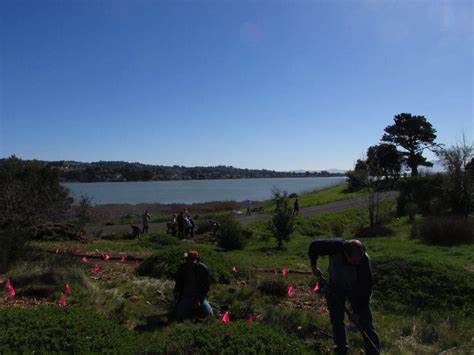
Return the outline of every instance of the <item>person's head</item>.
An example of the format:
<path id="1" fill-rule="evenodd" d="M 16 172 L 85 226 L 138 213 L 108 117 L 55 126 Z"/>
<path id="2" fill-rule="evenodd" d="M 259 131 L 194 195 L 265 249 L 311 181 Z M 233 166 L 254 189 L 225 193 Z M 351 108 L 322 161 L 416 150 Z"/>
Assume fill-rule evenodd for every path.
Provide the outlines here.
<path id="1" fill-rule="evenodd" d="M 359 265 L 362 261 L 363 258 L 365 254 L 365 249 L 362 243 L 358 240 L 353 239 L 355 240 L 349 240 L 344 243 L 344 254 L 346 258 L 349 263 L 355 265 Z"/>
<path id="2" fill-rule="evenodd" d="M 194 263 L 199 261 L 199 255 L 198 251 L 194 250 L 191 250 L 186 253 L 186 259 L 188 263 Z"/>

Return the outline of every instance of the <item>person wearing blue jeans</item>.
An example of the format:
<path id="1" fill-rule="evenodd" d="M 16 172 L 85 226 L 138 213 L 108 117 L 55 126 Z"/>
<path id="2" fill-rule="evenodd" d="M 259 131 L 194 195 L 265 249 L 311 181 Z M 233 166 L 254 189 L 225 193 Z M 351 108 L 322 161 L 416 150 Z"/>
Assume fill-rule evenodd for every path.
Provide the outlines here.
<path id="1" fill-rule="evenodd" d="M 194 308 L 198 308 L 207 316 L 213 316 L 213 311 L 207 299 L 207 294 L 210 287 L 210 279 L 209 272 L 205 264 L 200 262 L 198 252 L 194 250 L 187 252 L 186 261 L 179 268 L 175 278 L 175 296 L 177 301 L 176 308 L 176 317 L 178 321 L 182 321 L 190 317 L 191 313 Z"/>
<path id="2" fill-rule="evenodd" d="M 379 354 L 380 345 L 378 335 L 374 326 L 369 302 L 371 297 L 373 281 L 370 260 L 361 242 L 357 240 L 330 239 L 313 241 L 310 245 L 308 252 L 313 273 L 317 276 L 322 276 L 322 272 L 317 266 L 317 260 L 319 256 L 329 255 L 329 278 L 326 296 L 337 354 L 344 355 L 348 352 L 348 344 L 344 322 L 346 300 L 351 304 L 352 311 L 350 318 L 364 334 L 363 336 L 367 354 Z"/>

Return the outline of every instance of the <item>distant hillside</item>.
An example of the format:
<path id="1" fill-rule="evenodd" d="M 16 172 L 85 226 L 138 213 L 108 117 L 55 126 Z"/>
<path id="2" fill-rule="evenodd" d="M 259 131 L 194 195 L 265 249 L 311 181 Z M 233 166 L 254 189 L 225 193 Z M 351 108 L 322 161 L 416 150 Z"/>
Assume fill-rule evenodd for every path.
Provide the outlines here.
<path id="1" fill-rule="evenodd" d="M 116 161 L 102 161 L 89 163 L 85 163 L 72 161 L 51 161 L 53 162 L 42 161 L 42 163 L 48 163 L 58 167 L 61 171 L 61 178 L 63 182 L 112 182 L 135 181 L 158 181 L 181 180 L 227 179 L 256 178 L 302 177 L 321 177 L 344 176 L 344 173 L 331 173 L 327 171 L 313 172 L 306 171 L 294 172 L 279 172 L 270 170 L 242 169 L 229 166 L 196 167 L 149 165 L 138 163 L 132 163 Z"/>

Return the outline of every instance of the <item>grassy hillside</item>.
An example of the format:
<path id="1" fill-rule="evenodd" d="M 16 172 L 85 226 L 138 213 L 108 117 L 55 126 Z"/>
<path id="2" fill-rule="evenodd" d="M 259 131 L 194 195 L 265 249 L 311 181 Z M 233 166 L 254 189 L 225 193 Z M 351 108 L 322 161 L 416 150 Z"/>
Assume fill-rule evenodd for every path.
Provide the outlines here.
<path id="1" fill-rule="evenodd" d="M 26 317 L 23 312 L 8 306 L 19 304 L 24 308 L 52 305 L 55 311 L 46 310 L 27 314 L 33 325 L 6 327 L 1 333 L 19 340 L 6 342 L 7 350 L 14 351 L 16 345 L 23 351 L 31 350 L 20 333 L 22 328 L 26 335 L 46 319 L 52 324 L 57 324 L 65 313 L 70 320 L 80 320 L 82 312 L 90 312 L 101 319 L 106 318 L 110 334 L 123 333 L 138 349 L 172 353 L 185 353 L 191 350 L 205 353 L 211 349 L 241 349 L 245 352 L 282 353 L 329 353 L 332 342 L 325 334 L 332 333 L 323 295 L 311 292 L 316 279 L 309 274 L 308 245 L 313 240 L 333 236 L 333 230 L 342 231 L 342 236 L 349 239 L 357 228 L 368 223 L 367 211 L 363 208 L 311 217 L 298 217 L 296 230 L 292 239 L 281 249 L 276 248 L 276 241 L 270 238 L 264 221 L 247 225 L 253 234 L 243 250 L 224 251 L 210 243 L 190 244 L 159 233 L 151 234 L 143 240 L 97 240 L 80 246 L 83 252 L 93 254 L 97 251 L 120 254 L 140 254 L 153 257 L 138 265 L 134 261 L 104 260 L 89 259 L 89 263 L 81 263 L 79 258 L 69 254 L 48 254 L 33 252 L 29 260 L 6 275 L 16 287 L 18 300 L 0 300 L 0 323 L 4 324 L 13 317 Z M 375 323 L 380 334 L 383 353 L 406 354 L 435 353 L 454 348 L 451 353 L 470 353 L 474 334 L 474 273 L 474 245 L 447 247 L 428 245 L 410 238 L 411 225 L 407 219 L 393 217 L 395 205 L 391 202 L 383 205 L 384 220 L 393 231 L 393 236 L 362 239 L 373 262 L 375 281 L 373 300 Z M 174 324 L 168 315 L 172 299 L 172 272 L 182 260 L 182 253 L 190 248 L 199 250 L 210 270 L 214 282 L 208 297 L 217 315 L 223 309 L 230 310 L 231 326 L 222 324 L 217 318 L 208 322 Z M 68 347 L 59 340 L 53 349 L 38 345 L 38 349 L 85 352 L 95 349 L 94 344 L 86 342 L 75 348 Z M 62 288 L 69 281 L 73 290 L 66 313 L 57 310 Z M 34 248 L 75 250 L 76 243 L 36 242 Z M 358 353 L 364 346 L 358 332 L 349 331 L 352 354 Z M 323 193 L 329 200 L 342 193 L 342 187 L 334 187 Z M 83 328 L 71 326 L 72 338 L 81 336 Z M 327 265 L 327 258 L 321 258 L 319 265 L 323 271 Z M 245 322 L 250 313 L 254 316 L 254 323 L 250 325 Z M 286 291 L 291 285 L 296 295 L 290 298 Z M 93 272 L 92 265 L 100 264 L 101 272 Z M 282 267 L 290 271 L 285 277 L 281 273 Z M 38 296 L 39 289 L 43 294 L 34 302 L 33 297 Z M 276 268 L 280 271 L 276 277 L 272 271 Z M 321 196 L 311 201 L 323 201 Z M 234 265 L 238 273 L 230 272 Z M 43 340 L 36 337 L 38 344 Z"/>

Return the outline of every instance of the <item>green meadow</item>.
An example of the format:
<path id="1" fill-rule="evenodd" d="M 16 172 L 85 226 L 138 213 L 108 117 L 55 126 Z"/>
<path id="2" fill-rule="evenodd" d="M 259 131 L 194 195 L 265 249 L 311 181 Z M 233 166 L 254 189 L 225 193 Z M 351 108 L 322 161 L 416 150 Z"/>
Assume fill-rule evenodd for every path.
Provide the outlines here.
<path id="1" fill-rule="evenodd" d="M 310 273 L 307 251 L 311 240 L 333 237 L 335 231 L 348 240 L 359 227 L 368 224 L 368 213 L 366 207 L 341 212 L 296 218 L 296 228 L 291 240 L 280 249 L 269 233 L 266 220 L 244 225 L 248 235 L 243 250 L 224 251 L 211 242 L 190 243 L 159 232 L 152 232 L 141 240 L 108 240 L 97 238 L 86 243 L 44 241 L 35 241 L 30 244 L 27 257 L 6 275 L 15 287 L 17 300 L 4 299 L 0 309 L 0 352 L 28 352 L 32 349 L 42 352 L 88 352 L 159 353 L 213 353 L 217 352 L 228 353 L 331 353 L 331 328 L 323 292 L 312 292 L 316 280 Z M 418 214 L 415 222 L 395 215 L 395 202 L 385 202 L 382 206 L 383 220 L 393 233 L 388 237 L 361 238 L 372 260 L 375 282 L 372 302 L 376 327 L 381 339 L 382 353 L 393 354 L 469 353 L 473 350 L 474 326 L 474 245 L 442 246 L 430 245 L 410 237 L 413 224 L 423 220 Z M 178 325 L 169 315 L 173 297 L 173 273 L 183 260 L 183 253 L 190 249 L 198 249 L 211 272 L 212 284 L 209 299 L 215 314 L 214 318 L 205 320 L 195 319 Z M 346 186 L 337 186 L 300 196 L 300 208 L 352 197 L 345 192 Z M 350 353 L 357 354 L 363 349 L 363 341 L 357 331 L 349 327 Z M 58 305 L 65 283 L 70 283 L 73 291 L 64 308 Z M 90 258 L 85 264 L 74 252 L 78 246 Z M 231 322 L 224 325 L 218 317 L 225 310 L 229 311 Z M 138 263 L 130 258 L 123 263 L 119 260 L 122 255 L 142 257 Z M 65 246 L 69 252 L 57 255 L 51 251 Z M 93 258 L 100 253 L 109 253 L 113 259 Z M 322 257 L 319 264 L 323 271 L 327 266 L 327 258 Z M 289 297 L 286 291 L 292 285 L 295 296 Z M 98 273 L 91 269 L 96 263 L 101 267 Z M 265 209 L 271 208 L 271 201 L 264 202 Z M 19 301 L 19 307 L 4 307 Z M 281 268 L 289 270 L 286 276 L 281 275 Z M 254 322 L 248 323 L 249 314 Z M 235 265 L 237 272 L 230 271 Z"/>

